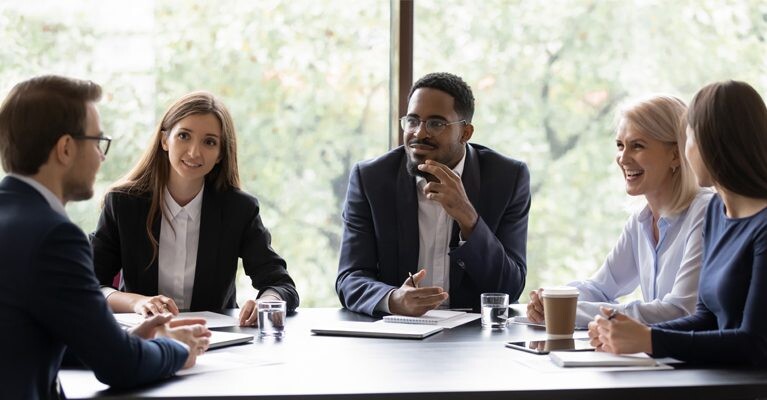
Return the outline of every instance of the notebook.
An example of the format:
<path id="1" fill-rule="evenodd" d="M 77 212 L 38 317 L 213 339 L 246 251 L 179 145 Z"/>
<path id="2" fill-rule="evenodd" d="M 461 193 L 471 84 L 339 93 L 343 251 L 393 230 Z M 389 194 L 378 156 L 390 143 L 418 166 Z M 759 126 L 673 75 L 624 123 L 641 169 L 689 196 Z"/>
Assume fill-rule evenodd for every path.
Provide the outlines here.
<path id="1" fill-rule="evenodd" d="M 209 339 L 209 350 L 239 344 L 250 342 L 254 339 L 254 336 L 250 334 L 231 332 L 211 331 L 211 335 Z"/>
<path id="2" fill-rule="evenodd" d="M 231 327 L 239 325 L 238 320 L 234 317 L 207 311 L 201 312 L 182 312 L 173 319 L 194 318 L 201 318 L 206 320 L 206 326 L 210 328 Z M 118 323 L 123 326 L 132 327 L 141 323 L 145 318 L 143 315 L 135 313 L 115 313 L 114 316 Z"/>
<path id="3" fill-rule="evenodd" d="M 350 336 L 369 337 L 395 338 L 416 339 L 421 339 L 437 333 L 445 329 L 440 326 L 408 324 L 396 323 L 381 323 L 350 321 L 343 321 L 341 322 L 331 322 L 316 326 L 310 331 L 318 335 Z"/>
<path id="4" fill-rule="evenodd" d="M 643 353 L 639 353 L 620 355 L 609 353 L 596 351 L 586 352 L 566 352 L 554 351 L 549 354 L 551 360 L 557 365 L 561 367 L 631 367 L 635 366 L 644 367 L 655 367 L 659 365 L 656 360 Z"/>
<path id="5" fill-rule="evenodd" d="M 466 315 L 466 312 L 461 311 L 441 310 L 429 310 L 422 317 L 417 317 L 398 315 L 392 315 L 384 316 L 383 320 L 388 323 L 416 324 L 429 325 L 435 325 L 448 320 L 461 317 Z"/>

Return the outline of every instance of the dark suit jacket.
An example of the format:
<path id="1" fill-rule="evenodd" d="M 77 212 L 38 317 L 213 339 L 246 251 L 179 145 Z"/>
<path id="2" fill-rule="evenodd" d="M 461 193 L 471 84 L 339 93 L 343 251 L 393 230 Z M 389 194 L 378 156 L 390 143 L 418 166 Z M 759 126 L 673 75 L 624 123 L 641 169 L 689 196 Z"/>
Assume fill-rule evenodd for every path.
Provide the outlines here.
<path id="1" fill-rule="evenodd" d="M 260 291 L 259 296 L 265 289 L 273 289 L 286 301 L 288 309 L 293 310 L 298 306 L 299 298 L 293 281 L 288 274 L 285 261 L 270 247 L 271 236 L 262 223 L 259 214 L 259 205 L 256 198 L 239 190 L 218 192 L 209 183 L 204 189 L 201 213 L 200 232 L 195 276 L 190 310 L 217 310 L 236 307 L 235 279 L 238 263 L 238 258 L 242 258 L 245 272 L 251 278 L 253 287 Z M 114 276 L 122 269 L 126 291 L 147 296 L 158 295 L 158 264 L 145 228 L 150 206 L 150 195 L 137 195 L 112 192 L 106 195 L 104 206 L 96 230 L 92 235 L 92 242 L 96 275 L 102 285 L 112 286 Z M 159 239 L 161 220 L 158 215 L 153 227 L 155 237 Z"/>
<path id="2" fill-rule="evenodd" d="M 406 172 L 406 150 L 401 146 L 376 159 L 359 163 L 352 170 L 343 214 L 344 228 L 336 287 L 342 305 L 351 310 L 372 315 L 377 304 L 390 290 L 402 285 L 409 273 L 417 272 L 419 247 L 418 206 L 415 179 Z M 530 205 L 529 174 L 526 164 L 509 158 L 480 145 L 468 144 L 462 179 L 467 196 L 480 216 L 474 230 L 464 245 L 458 246 L 459 227 L 454 221 L 450 246 L 450 306 L 457 308 L 470 307 L 478 311 L 481 292 L 507 292 L 512 302 L 518 299 L 525 285 L 527 224 Z"/>
<path id="3" fill-rule="evenodd" d="M 5 399 L 31 399 L 57 397 L 55 382 L 66 345 L 86 364 L 93 369 L 98 379 L 107 384 L 118 386 L 130 386 L 169 376 L 182 367 L 188 354 L 183 345 L 168 339 L 145 341 L 126 333 L 119 327 L 107 306 L 92 269 L 91 249 L 83 232 L 65 217 L 53 210 L 41 194 L 26 183 L 8 176 L 0 182 L 0 289 L 0 389 Z"/>

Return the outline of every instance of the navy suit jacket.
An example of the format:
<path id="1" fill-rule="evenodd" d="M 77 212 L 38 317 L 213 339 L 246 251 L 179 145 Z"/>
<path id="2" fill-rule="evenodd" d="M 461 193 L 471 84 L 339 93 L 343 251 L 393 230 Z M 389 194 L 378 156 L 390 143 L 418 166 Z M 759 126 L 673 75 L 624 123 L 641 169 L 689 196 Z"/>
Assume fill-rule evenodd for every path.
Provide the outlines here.
<path id="1" fill-rule="evenodd" d="M 295 309 L 300 301 L 293 281 L 288 274 L 285 261 L 271 248 L 271 236 L 260 220 L 259 204 L 256 198 L 240 190 L 218 191 L 209 183 L 203 193 L 197 261 L 190 309 L 194 311 L 207 310 L 217 310 L 236 307 L 235 281 L 238 264 L 238 258 L 242 258 L 245 272 L 251 279 L 254 288 L 260 291 L 259 296 L 267 289 L 272 289 L 279 293 L 289 310 Z M 102 285 L 112 286 L 114 276 L 122 269 L 126 291 L 147 296 L 158 295 L 158 261 L 153 255 L 152 247 L 145 228 L 150 206 L 150 194 L 140 195 L 112 192 L 106 195 L 104 206 L 96 230 L 92 235 L 96 276 Z M 153 226 L 154 236 L 159 239 L 161 220 L 158 216 Z"/>
<path id="2" fill-rule="evenodd" d="M 64 216 L 53 210 L 42 195 L 26 183 L 12 177 L 5 177 L 0 183 L 0 289 L 0 358 L 0 387 L 5 398 L 32 399 L 57 397 L 56 379 L 66 345 L 94 372 L 99 380 L 112 386 L 131 386 L 169 376 L 182 367 L 188 354 L 184 346 L 169 339 L 144 340 L 128 334 L 120 328 L 108 308 L 93 272 L 91 249 L 84 233 Z"/>
<path id="3" fill-rule="evenodd" d="M 409 273 L 417 273 L 419 248 L 418 205 L 415 179 L 407 173 L 405 148 L 401 146 L 378 158 L 359 163 L 352 168 L 343 216 L 344 226 L 336 288 L 341 304 L 352 311 L 373 315 L 376 306 L 389 291 L 402 285 Z M 487 292 L 508 293 L 512 302 L 518 299 L 525 285 L 527 224 L 530 205 L 529 172 L 525 164 L 502 155 L 481 145 L 468 144 L 462 181 L 468 198 L 479 215 L 474 231 L 465 243 L 459 246 L 459 227 L 454 221 L 450 246 L 450 307 L 479 309 L 480 294 Z"/>

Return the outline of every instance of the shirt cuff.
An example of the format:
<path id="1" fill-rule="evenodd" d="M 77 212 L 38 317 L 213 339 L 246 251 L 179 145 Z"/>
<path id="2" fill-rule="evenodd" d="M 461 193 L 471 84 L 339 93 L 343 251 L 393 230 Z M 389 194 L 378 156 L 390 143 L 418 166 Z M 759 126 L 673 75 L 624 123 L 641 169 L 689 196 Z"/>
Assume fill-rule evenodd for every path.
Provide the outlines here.
<path id="1" fill-rule="evenodd" d="M 276 291 L 272 289 L 268 289 L 263 292 L 259 294 L 258 299 L 271 300 L 283 300 L 277 291 Z M 264 299 L 265 297 L 269 297 L 268 299 Z"/>
<path id="2" fill-rule="evenodd" d="M 109 286 L 101 286 L 100 289 L 106 300 L 112 293 L 117 292 L 119 291 Z"/>
<path id="3" fill-rule="evenodd" d="M 389 303 L 389 299 L 392 293 L 395 289 L 392 289 L 383 297 L 375 307 L 375 311 L 377 311 L 382 312 L 387 314 L 391 314 L 388 304 Z"/>

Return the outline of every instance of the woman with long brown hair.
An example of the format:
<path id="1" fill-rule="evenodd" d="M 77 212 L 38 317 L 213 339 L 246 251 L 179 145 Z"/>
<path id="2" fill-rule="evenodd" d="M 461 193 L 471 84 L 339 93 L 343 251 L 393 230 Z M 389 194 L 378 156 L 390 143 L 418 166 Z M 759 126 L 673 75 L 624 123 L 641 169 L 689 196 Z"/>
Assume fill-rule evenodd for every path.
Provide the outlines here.
<path id="1" fill-rule="evenodd" d="M 259 290 L 259 299 L 285 299 L 289 310 L 296 308 L 299 300 L 293 281 L 287 273 L 285 261 L 271 248 L 271 236 L 260 220 L 258 199 L 240 190 L 237 162 L 235 129 L 229 111 L 215 96 L 207 92 L 193 92 L 179 99 L 167 109 L 155 132 L 151 143 L 136 166 L 107 193 L 96 231 L 92 235 L 95 270 L 110 307 L 116 312 L 134 312 L 148 315 L 169 311 L 176 314 L 181 310 L 217 310 L 236 307 L 235 279 L 239 257 L 254 287 Z M 240 325 L 256 324 L 255 300 L 248 300 L 241 310 Z M 113 286 L 113 278 L 122 272 L 122 292 Z"/>

